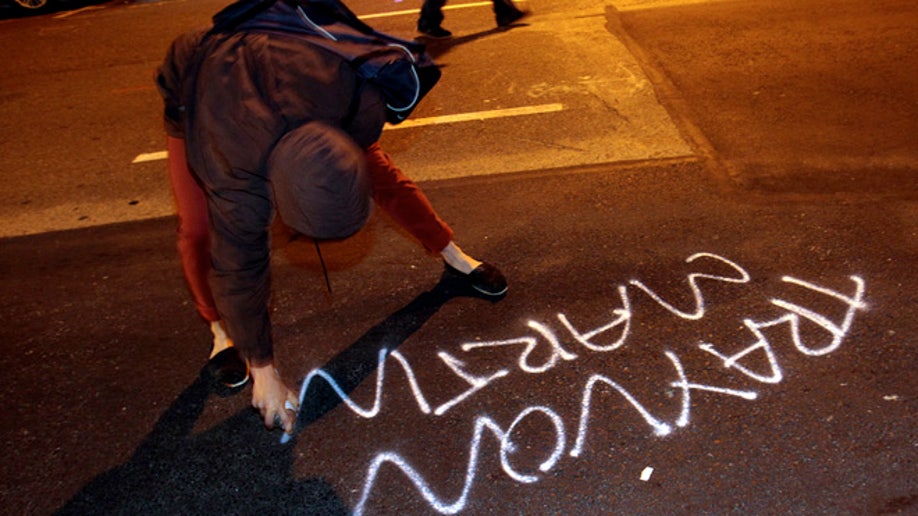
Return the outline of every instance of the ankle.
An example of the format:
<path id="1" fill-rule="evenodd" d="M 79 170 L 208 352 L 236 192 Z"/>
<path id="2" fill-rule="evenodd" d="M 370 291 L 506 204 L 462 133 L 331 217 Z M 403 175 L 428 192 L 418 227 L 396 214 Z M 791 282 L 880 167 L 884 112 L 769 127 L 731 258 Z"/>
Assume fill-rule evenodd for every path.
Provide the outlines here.
<path id="1" fill-rule="evenodd" d="M 464 274 L 468 274 L 480 265 L 481 262 L 464 253 L 452 240 L 441 253 L 441 256 L 447 264 Z"/>
<path id="2" fill-rule="evenodd" d="M 213 335 L 213 343 L 210 358 L 233 345 L 232 341 L 226 334 L 222 321 L 218 320 L 210 323 L 211 331 Z"/>

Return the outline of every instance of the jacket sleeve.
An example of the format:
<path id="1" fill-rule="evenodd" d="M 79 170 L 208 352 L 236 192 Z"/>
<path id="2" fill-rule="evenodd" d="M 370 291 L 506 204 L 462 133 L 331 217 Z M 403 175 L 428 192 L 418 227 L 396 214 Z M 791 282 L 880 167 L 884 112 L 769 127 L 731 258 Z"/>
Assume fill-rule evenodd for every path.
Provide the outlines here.
<path id="1" fill-rule="evenodd" d="M 274 358 L 269 312 L 270 284 L 270 252 L 269 229 L 274 217 L 273 194 L 265 163 L 276 142 L 288 131 L 314 119 L 339 128 L 348 111 L 356 82 L 351 69 L 337 57 L 291 38 L 256 34 L 237 34 L 216 42 L 208 41 L 204 46 L 206 57 L 196 78 L 195 98 L 187 113 L 190 118 L 188 137 L 189 160 L 207 192 L 212 234 L 213 290 L 218 309 L 236 346 L 254 365 L 264 365 Z"/>
<path id="2" fill-rule="evenodd" d="M 211 225 L 212 288 L 217 308 L 236 347 L 255 365 L 263 365 L 274 359 L 269 317 L 270 278 L 270 253 L 269 230 L 273 217 L 273 204 L 269 181 L 264 172 L 264 158 L 284 130 L 284 121 L 271 102 L 271 93 L 264 86 L 273 82 L 268 71 L 262 69 L 264 37 L 233 36 L 207 39 L 201 50 L 205 57 L 196 72 L 194 93 L 185 115 L 189 117 L 187 140 L 188 158 L 206 192 Z"/>
<path id="3" fill-rule="evenodd" d="M 168 50 L 163 62 L 156 72 L 155 83 L 164 102 L 164 125 L 166 133 L 170 136 L 183 139 L 185 134 L 184 121 L 185 104 L 184 93 L 185 85 L 184 80 L 187 75 L 188 67 L 192 65 L 195 50 L 199 45 L 205 34 L 205 30 L 197 30 L 183 34 L 174 40 Z"/>

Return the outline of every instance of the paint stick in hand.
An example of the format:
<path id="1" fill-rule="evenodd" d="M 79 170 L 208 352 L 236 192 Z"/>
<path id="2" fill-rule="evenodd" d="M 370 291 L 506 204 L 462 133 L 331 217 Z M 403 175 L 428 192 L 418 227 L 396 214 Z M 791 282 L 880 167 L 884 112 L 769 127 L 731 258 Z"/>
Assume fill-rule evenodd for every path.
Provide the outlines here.
<path id="1" fill-rule="evenodd" d="M 293 435 L 288 433 L 284 432 L 280 440 L 280 444 L 286 444 L 292 439 Z M 296 408 L 289 400 L 285 402 L 285 409 L 288 410 L 294 411 L 294 415 L 296 418 Z M 282 427 L 279 416 L 275 416 L 275 424 Z"/>

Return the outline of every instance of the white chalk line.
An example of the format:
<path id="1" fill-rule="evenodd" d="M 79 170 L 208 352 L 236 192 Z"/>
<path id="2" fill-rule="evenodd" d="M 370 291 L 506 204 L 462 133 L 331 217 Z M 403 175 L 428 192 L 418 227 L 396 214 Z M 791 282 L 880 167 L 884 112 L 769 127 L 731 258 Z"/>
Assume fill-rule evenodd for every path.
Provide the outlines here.
<path id="1" fill-rule="evenodd" d="M 431 117 L 427 117 L 407 120 L 395 126 L 387 124 L 384 129 L 392 130 L 421 127 L 431 125 L 437 125 L 487 120 L 492 119 L 551 113 L 564 110 L 563 104 L 557 103 L 548 104 L 463 113 Z M 167 158 L 167 151 L 158 151 L 149 153 L 141 153 L 132 160 L 133 164 L 162 160 Z"/>
<path id="2" fill-rule="evenodd" d="M 850 295 L 789 276 L 783 276 L 780 281 L 843 303 L 845 312 L 842 322 L 837 324 L 821 313 L 782 299 L 772 299 L 771 303 L 788 311 L 784 316 L 767 322 L 757 322 L 745 317 L 746 328 L 757 338 L 750 346 L 732 355 L 726 355 L 716 350 L 713 344 L 703 343 L 697 347 L 722 359 L 724 368 L 733 369 L 761 383 L 772 384 L 780 382 L 783 376 L 771 346 L 761 329 L 788 323 L 795 349 L 808 356 L 826 355 L 837 350 L 851 328 L 854 313 L 869 308 L 864 299 L 865 281 L 856 275 L 848 277 L 854 284 L 854 294 Z M 364 514 L 382 467 L 388 464 L 401 472 L 433 510 L 442 514 L 455 514 L 465 509 L 477 474 L 481 440 L 486 430 L 499 440 L 501 468 L 508 477 L 519 483 L 534 483 L 543 479 L 537 474 L 525 474 L 514 468 L 510 458 L 520 448 L 513 440 L 514 430 L 521 421 L 534 413 L 548 419 L 556 440 L 538 469 L 544 473 L 551 471 L 561 458 L 568 442 L 566 429 L 562 417 L 550 407 L 535 405 L 523 409 L 506 429 L 483 413 L 476 417 L 464 478 L 459 492 L 452 495 L 436 493 L 432 483 L 402 455 L 394 451 L 379 452 L 369 466 L 355 514 Z M 568 454 L 575 459 L 583 454 L 587 442 L 595 395 L 602 396 L 604 403 L 608 403 L 608 388 L 633 408 L 656 435 L 662 437 L 690 424 L 693 391 L 731 396 L 750 401 L 758 400 L 757 390 L 740 390 L 690 381 L 678 355 L 666 349 L 665 353 L 676 373 L 677 379 L 668 383 L 668 387 L 681 390 L 681 408 L 678 418 L 671 423 L 658 418 L 624 386 L 605 374 L 591 374 L 581 392 L 581 408 L 574 440 Z M 484 342 L 468 342 L 461 345 L 463 352 L 497 346 L 522 345 L 517 364 L 521 372 L 538 374 L 554 368 L 558 360 L 575 360 L 578 354 L 566 350 L 549 326 L 529 319 L 527 327 L 539 335 Z M 631 306 L 625 285 L 618 285 L 623 308 L 610 310 L 614 320 L 594 330 L 584 331 L 575 328 L 567 317 L 559 313 L 558 318 L 577 342 L 592 350 L 613 351 L 623 345 L 630 327 Z M 632 280 L 628 285 L 642 291 L 664 308 L 681 319 L 693 322 L 706 313 L 704 295 L 695 280 L 702 279 L 733 283 L 748 283 L 751 277 L 746 270 L 734 262 L 712 253 L 697 253 L 685 260 L 688 264 L 699 258 L 712 259 L 731 266 L 737 274 L 725 276 L 694 271 L 687 276 L 689 287 L 695 297 L 695 309 L 692 313 L 678 309 L 638 281 Z M 507 368 L 486 376 L 472 374 L 461 360 L 440 350 L 438 356 L 469 388 L 433 411 L 434 415 L 442 415 L 446 410 L 511 372 Z M 330 384 L 348 407 L 358 415 L 367 418 L 376 417 L 380 413 L 387 353 L 384 349 L 379 355 L 376 393 L 369 408 L 362 408 L 337 387 L 334 379 L 320 370 L 310 373 L 299 396 L 303 403 L 309 379 L 319 376 Z M 389 355 L 399 361 L 422 413 L 431 414 L 431 408 L 417 382 L 411 364 L 394 349 Z M 801 320 L 813 323 L 830 334 L 833 340 L 827 345 L 815 348 L 804 343 L 799 333 Z M 768 356 L 771 376 L 763 375 L 741 366 L 739 362 L 754 351 L 762 350 Z M 553 350 L 546 364 L 533 366 L 527 358 L 539 341 L 538 336 Z M 589 339 L 616 328 L 623 333 L 615 342 L 600 344 Z M 641 474 L 641 481 L 649 481 L 654 468 L 647 466 Z"/>

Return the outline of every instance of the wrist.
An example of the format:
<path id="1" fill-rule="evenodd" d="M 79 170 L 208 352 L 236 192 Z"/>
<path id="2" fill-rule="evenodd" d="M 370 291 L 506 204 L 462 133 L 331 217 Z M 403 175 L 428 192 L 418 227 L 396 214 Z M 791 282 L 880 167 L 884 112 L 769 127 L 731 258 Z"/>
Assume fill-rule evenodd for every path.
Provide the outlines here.
<path id="1" fill-rule="evenodd" d="M 274 365 L 273 360 L 259 365 L 254 364 L 250 365 L 250 372 L 253 377 L 262 377 L 272 375 L 270 376 L 279 377 L 279 375 Z"/>

